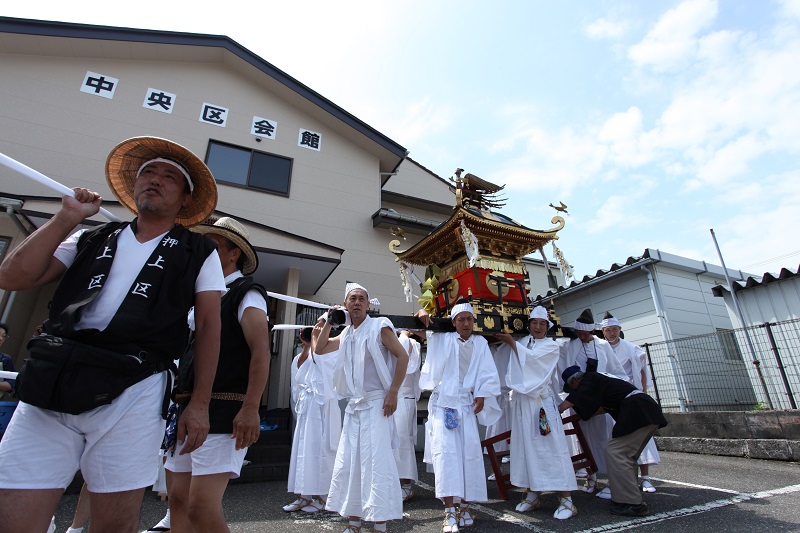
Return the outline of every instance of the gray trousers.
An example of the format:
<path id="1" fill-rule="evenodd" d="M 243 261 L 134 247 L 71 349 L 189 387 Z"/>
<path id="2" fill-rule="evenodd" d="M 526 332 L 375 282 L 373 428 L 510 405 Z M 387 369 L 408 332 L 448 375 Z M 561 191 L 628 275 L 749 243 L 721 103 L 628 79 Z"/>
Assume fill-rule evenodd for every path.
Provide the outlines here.
<path id="1" fill-rule="evenodd" d="M 638 483 L 638 467 L 637 460 L 649 440 L 658 428 L 658 425 L 648 425 L 624 436 L 610 439 L 607 444 L 606 451 L 607 472 L 612 493 L 612 501 L 616 503 L 636 505 L 643 503 L 643 496 Z"/>

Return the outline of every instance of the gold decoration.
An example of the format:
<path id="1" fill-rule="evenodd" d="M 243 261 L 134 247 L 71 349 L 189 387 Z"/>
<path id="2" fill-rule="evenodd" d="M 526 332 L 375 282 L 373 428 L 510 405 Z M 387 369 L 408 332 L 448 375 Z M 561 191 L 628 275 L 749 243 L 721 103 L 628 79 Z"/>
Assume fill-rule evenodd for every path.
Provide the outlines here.
<path id="1" fill-rule="evenodd" d="M 487 274 L 484 280 L 487 287 L 492 294 L 499 297 L 498 284 L 497 280 L 490 279 L 490 276 L 499 277 L 504 277 L 503 272 L 493 271 Z M 503 283 L 502 290 L 503 297 L 505 297 L 510 291 L 511 280 L 508 280 L 508 283 Z"/>
<path id="2" fill-rule="evenodd" d="M 458 295 L 459 289 L 459 284 L 458 280 L 454 278 L 451 282 L 448 287 L 448 295 L 450 302 L 455 301 Z"/>
<path id="3" fill-rule="evenodd" d="M 520 318 L 514 318 L 513 323 L 512 321 L 513 325 L 515 331 L 521 331 L 523 328 L 524 323 L 523 322 Z"/>
<path id="4" fill-rule="evenodd" d="M 396 248 L 401 244 L 399 240 L 392 240 L 389 244 L 389 250 L 394 254 L 400 254 L 405 253 L 405 251 L 397 250 Z M 399 262 L 399 260 L 398 256 L 394 259 Z"/>
<path id="5" fill-rule="evenodd" d="M 485 327 L 489 329 L 493 329 L 494 325 L 494 319 L 490 316 L 486 316 L 484 319 L 483 323 Z"/>

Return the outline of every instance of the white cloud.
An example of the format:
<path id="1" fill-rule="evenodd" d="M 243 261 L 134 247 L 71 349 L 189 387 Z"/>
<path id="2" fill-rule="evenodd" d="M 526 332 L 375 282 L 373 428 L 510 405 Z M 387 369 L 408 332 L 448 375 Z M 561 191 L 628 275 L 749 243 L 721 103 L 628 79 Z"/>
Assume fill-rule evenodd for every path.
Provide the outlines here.
<path id="1" fill-rule="evenodd" d="M 686 0 L 675 8 L 668 11 L 663 15 L 641 42 L 630 48 L 628 56 L 634 63 L 640 66 L 649 66 L 656 71 L 663 71 L 670 70 L 683 64 L 696 51 L 697 45 L 696 34 L 713 21 L 717 14 L 718 8 L 716 0 Z"/>
<path id="2" fill-rule="evenodd" d="M 588 24 L 584 28 L 586 35 L 595 39 L 618 39 L 623 36 L 628 29 L 630 25 L 627 21 L 613 20 L 606 18 L 599 18 Z"/>

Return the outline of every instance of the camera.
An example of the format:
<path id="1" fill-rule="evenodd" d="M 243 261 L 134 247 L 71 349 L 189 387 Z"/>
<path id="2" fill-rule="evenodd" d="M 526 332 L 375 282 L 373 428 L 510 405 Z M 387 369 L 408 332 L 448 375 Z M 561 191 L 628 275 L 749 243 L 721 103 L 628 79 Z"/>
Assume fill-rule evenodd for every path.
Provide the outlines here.
<path id="1" fill-rule="evenodd" d="M 328 317 L 328 321 L 332 327 L 338 327 L 344 325 L 350 325 L 351 323 L 349 314 L 346 310 L 342 309 L 333 309 L 329 311 Z"/>

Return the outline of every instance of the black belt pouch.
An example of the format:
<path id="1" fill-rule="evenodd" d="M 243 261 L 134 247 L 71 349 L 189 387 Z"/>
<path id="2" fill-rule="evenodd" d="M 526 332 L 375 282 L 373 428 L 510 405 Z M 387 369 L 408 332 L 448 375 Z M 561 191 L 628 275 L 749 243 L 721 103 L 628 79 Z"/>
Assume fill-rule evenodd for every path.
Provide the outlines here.
<path id="1" fill-rule="evenodd" d="M 41 335 L 31 339 L 28 344 L 29 355 L 20 371 L 16 384 L 16 394 L 21 401 L 41 408 L 69 414 L 79 414 L 110 403 L 128 387 L 152 375 L 156 370 L 155 366 L 146 364 L 143 356 L 121 354 L 116 352 L 77 342 L 73 340 L 49 335 Z"/>

